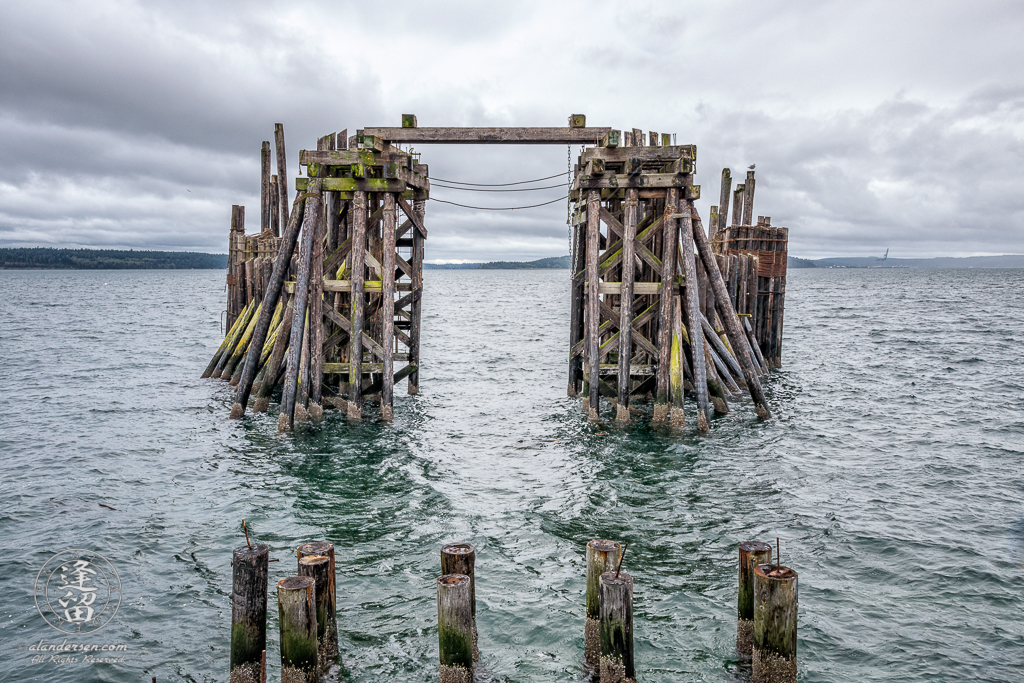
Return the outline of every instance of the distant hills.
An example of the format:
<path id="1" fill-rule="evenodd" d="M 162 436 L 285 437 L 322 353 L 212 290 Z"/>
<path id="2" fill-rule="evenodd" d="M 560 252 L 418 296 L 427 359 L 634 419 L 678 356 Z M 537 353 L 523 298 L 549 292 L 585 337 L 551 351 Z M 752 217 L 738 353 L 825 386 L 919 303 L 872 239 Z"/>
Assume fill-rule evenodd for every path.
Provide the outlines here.
<path id="1" fill-rule="evenodd" d="M 885 261 L 880 257 L 853 257 L 827 258 L 811 260 L 794 257 L 788 257 L 788 268 L 876 268 L 880 267 L 891 268 L 1024 268 L 1024 255 L 998 255 L 1000 256 L 945 257 L 922 259 L 889 257 Z"/>
<path id="2" fill-rule="evenodd" d="M 542 269 L 567 269 L 571 267 L 571 259 L 569 255 L 558 257 L 551 257 L 528 262 L 516 261 L 500 261 L 473 263 L 451 264 L 434 264 L 424 263 L 424 269 Z"/>
<path id="3" fill-rule="evenodd" d="M 227 264 L 227 254 L 219 254 L 188 252 L 85 249 L 34 248 L 0 248 L 0 269 L 225 269 Z"/>

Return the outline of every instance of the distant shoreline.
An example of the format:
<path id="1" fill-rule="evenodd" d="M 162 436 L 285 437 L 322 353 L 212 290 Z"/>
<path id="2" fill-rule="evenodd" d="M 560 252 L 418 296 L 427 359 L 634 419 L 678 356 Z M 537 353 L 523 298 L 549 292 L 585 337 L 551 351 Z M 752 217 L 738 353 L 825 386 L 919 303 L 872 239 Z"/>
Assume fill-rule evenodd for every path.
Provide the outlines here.
<path id="1" fill-rule="evenodd" d="M 148 251 L 96 249 L 28 248 L 0 248 L 0 270 L 109 270 L 132 269 L 225 269 L 227 264 L 227 254 L 216 254 L 192 252 Z"/>
<path id="2" fill-rule="evenodd" d="M 788 257 L 788 268 L 793 269 L 818 268 L 853 268 L 857 269 L 872 268 L 968 268 L 1024 268 L 1024 255 L 1000 255 L 994 256 L 917 258 L 847 257 L 836 257 L 810 260 L 793 257 Z"/>

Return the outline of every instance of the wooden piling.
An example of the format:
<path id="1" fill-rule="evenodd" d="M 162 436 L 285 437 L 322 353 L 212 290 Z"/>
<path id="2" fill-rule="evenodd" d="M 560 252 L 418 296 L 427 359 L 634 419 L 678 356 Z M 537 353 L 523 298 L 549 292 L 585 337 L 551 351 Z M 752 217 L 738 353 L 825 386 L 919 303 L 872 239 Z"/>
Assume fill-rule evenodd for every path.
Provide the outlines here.
<path id="1" fill-rule="evenodd" d="M 634 662 L 632 596 L 633 580 L 630 574 L 613 571 L 608 571 L 600 575 L 600 683 L 635 683 L 636 677 Z"/>
<path id="2" fill-rule="evenodd" d="M 746 174 L 746 179 L 744 184 L 743 213 L 741 225 L 747 226 L 751 225 L 753 216 L 753 205 L 755 186 L 754 170 L 748 170 Z"/>
<path id="3" fill-rule="evenodd" d="M 271 174 L 271 153 L 269 141 L 263 141 L 261 149 L 261 217 L 260 232 L 264 233 L 271 229 L 270 216 L 271 218 L 271 192 L 270 188 Z"/>
<path id="4" fill-rule="evenodd" d="M 796 683 L 797 673 L 798 574 L 786 566 L 764 564 L 754 567 L 754 637 L 752 663 L 752 682 L 757 683 Z"/>
<path id="5" fill-rule="evenodd" d="M 754 568 L 759 565 L 771 563 L 772 549 L 769 544 L 756 541 L 745 541 L 738 544 L 739 561 L 738 566 L 738 603 L 737 626 L 737 649 L 741 655 L 751 656 L 754 639 Z"/>
<path id="6" fill-rule="evenodd" d="M 447 574 L 436 580 L 437 594 L 439 652 L 439 673 L 440 683 L 471 683 L 473 679 L 473 639 L 471 599 L 471 582 L 469 576 L 457 574 Z"/>
<path id="7" fill-rule="evenodd" d="M 599 420 L 599 388 L 600 384 L 599 373 L 600 356 L 599 351 L 600 338 L 599 331 L 600 320 L 599 269 L 598 265 L 599 255 L 601 193 L 597 190 L 589 190 L 587 195 L 586 274 L 586 362 L 587 366 L 586 373 L 588 391 L 584 406 L 590 420 Z"/>
<path id="8" fill-rule="evenodd" d="M 578 397 L 583 377 L 582 359 L 585 353 L 575 353 L 576 345 L 585 338 L 584 292 L 586 281 L 586 264 L 585 260 L 586 248 L 586 224 L 574 219 L 572 223 L 571 262 L 570 325 L 569 356 L 569 367 L 567 395 L 571 397 Z M 575 211 L 580 206 L 577 202 Z"/>
<path id="9" fill-rule="evenodd" d="M 684 395 L 686 361 L 684 348 L 681 297 L 678 293 L 673 296 L 672 337 L 672 345 L 670 361 L 671 365 L 671 381 L 672 403 L 669 422 L 671 427 L 681 428 L 685 426 Z"/>
<path id="10" fill-rule="evenodd" d="M 728 305 L 729 297 L 715 258 L 701 224 L 699 215 L 692 207 L 689 201 L 691 210 L 694 238 L 700 254 L 708 270 L 709 282 L 714 289 L 717 308 L 743 372 L 743 376 L 755 406 L 756 412 L 761 419 L 769 419 L 771 415 L 759 381 L 753 370 L 752 363 L 746 348 L 741 342 L 743 333 L 734 309 Z"/>
<path id="11" fill-rule="evenodd" d="M 283 124 L 275 123 L 275 141 L 278 183 L 278 195 L 282 220 L 287 216 L 288 202 L 289 198 L 285 143 Z M 275 232 L 275 236 L 280 236 L 280 233 Z"/>
<path id="12" fill-rule="evenodd" d="M 694 237 L 695 227 L 688 211 L 684 211 L 680 220 L 682 239 L 682 265 L 685 287 L 685 307 L 686 321 L 692 355 L 694 378 L 693 384 L 696 392 L 698 405 L 697 422 L 698 432 L 705 433 L 709 430 L 710 406 L 707 385 L 707 378 L 704 355 L 700 352 L 703 347 L 703 334 L 700 322 L 699 295 L 694 252 Z"/>
<path id="13" fill-rule="evenodd" d="M 309 576 L 294 576 L 280 580 L 277 585 L 279 613 L 281 663 L 281 683 L 317 683 L 319 678 L 318 653 L 318 633 L 315 582 L 314 578 Z"/>
<path id="14" fill-rule="evenodd" d="M 595 671 L 599 670 L 601 661 L 600 592 L 600 576 L 606 572 L 616 570 L 622 557 L 622 547 L 619 542 L 602 539 L 596 539 L 587 543 L 586 550 L 587 579 L 585 624 L 584 635 L 584 662 Z"/>
<path id="15" fill-rule="evenodd" d="M 475 550 L 472 544 L 466 543 L 454 543 L 443 546 L 441 550 L 441 571 L 442 575 L 458 574 L 467 576 L 470 580 L 470 600 L 472 620 L 473 646 L 473 661 L 479 660 L 478 639 L 478 633 L 476 623 L 475 570 Z"/>
<path id="16" fill-rule="evenodd" d="M 281 377 L 282 365 L 289 343 L 293 319 L 293 301 L 289 298 L 272 351 L 267 363 L 263 381 L 260 385 L 253 407 L 253 412 L 266 412 L 269 407 L 269 397 Z"/>
<path id="17" fill-rule="evenodd" d="M 264 344 L 271 320 L 271 312 L 276 306 L 282 291 L 283 284 L 289 265 L 289 261 L 297 240 L 300 227 L 300 219 L 304 212 L 305 204 L 305 197 L 300 196 L 295 199 L 289 220 L 279 247 L 270 281 L 266 286 L 263 301 L 263 307 L 252 338 L 254 344 L 261 348 Z M 257 370 L 257 358 L 247 359 L 238 386 L 235 403 L 230 416 L 237 419 L 243 416 L 249 399 L 253 380 Z M 284 341 L 285 345 L 290 335 L 286 335 Z"/>
<path id="18" fill-rule="evenodd" d="M 412 283 L 413 293 L 413 300 L 410 306 L 410 328 L 409 363 L 416 368 L 408 375 L 408 384 L 407 393 L 412 396 L 419 393 L 420 329 L 422 306 L 422 292 L 423 284 L 422 271 L 424 256 L 424 245 L 425 235 L 414 224 L 413 231 L 412 265 L 413 271 Z M 418 195 L 413 204 L 412 210 L 422 225 L 425 216 L 425 207 L 426 201 Z"/>
<path id="19" fill-rule="evenodd" d="M 679 192 L 678 188 L 669 188 L 666 193 L 664 228 L 663 229 L 661 287 L 659 305 L 658 342 L 658 369 L 656 389 L 657 393 L 653 421 L 662 422 L 669 418 L 671 399 L 671 366 L 670 361 L 674 287 L 676 272 L 675 256 L 678 251 L 678 219 L 673 217 L 678 213 L 678 204 Z"/>
<path id="20" fill-rule="evenodd" d="M 616 409 L 616 421 L 627 423 L 630 419 L 629 409 L 631 386 L 631 377 L 630 366 L 632 354 L 634 272 L 635 264 L 635 241 L 638 216 L 638 189 L 629 187 L 626 191 L 623 226 L 621 270 L 618 373 L 618 397 Z M 635 135 L 640 131 L 633 131 Z"/>
<path id="21" fill-rule="evenodd" d="M 261 654 L 266 649 L 266 627 L 269 548 L 263 544 L 253 546 L 247 545 L 234 549 L 232 559 L 232 617 L 230 659 L 230 683 L 254 683 L 260 680 Z"/>
<path id="22" fill-rule="evenodd" d="M 307 411 L 311 420 L 315 422 L 321 421 L 323 416 L 322 394 L 324 352 L 323 346 L 324 342 L 324 245 L 327 223 L 322 216 L 316 223 L 317 231 L 314 237 L 311 266 L 310 283 L 309 322 L 310 338 L 309 345 L 308 400 Z"/>
<path id="23" fill-rule="evenodd" d="M 348 418 L 361 420 L 363 403 L 362 386 L 363 333 L 365 306 L 365 274 L 367 219 L 367 193 L 360 191 L 354 192 L 353 205 L 354 218 L 353 223 L 352 249 L 349 256 L 352 287 L 351 292 L 351 326 L 349 359 L 350 357 Z"/>
<path id="24" fill-rule="evenodd" d="M 391 193 L 384 193 L 382 226 L 381 263 L 382 268 L 381 319 L 381 343 L 384 353 L 382 362 L 381 415 L 383 420 L 391 421 L 394 417 L 393 400 L 394 366 L 393 362 L 395 345 L 394 336 L 394 306 L 396 255 L 396 219 L 395 196 Z"/>
<path id="25" fill-rule="evenodd" d="M 338 641 L 334 587 L 333 563 L 327 555 L 303 555 L 298 558 L 298 575 L 312 577 L 315 582 L 315 591 L 318 649 L 318 665 L 321 671 L 325 671 L 338 657 Z"/>
<path id="26" fill-rule="evenodd" d="M 709 240 L 714 241 L 718 232 L 724 230 L 728 224 L 729 209 L 729 205 L 732 186 L 731 171 L 729 168 L 723 168 L 721 176 L 721 181 L 720 200 L 718 212 L 718 220 L 716 224 L 709 224 Z"/>
<path id="27" fill-rule="evenodd" d="M 309 196 L 304 208 L 303 228 L 295 290 L 293 316 L 287 367 L 278 427 L 278 431 L 290 431 L 294 424 L 294 415 L 301 353 L 306 319 L 313 238 L 317 231 L 315 225 L 320 216 L 320 203 L 319 199 L 320 179 L 311 179 L 307 192 Z"/>

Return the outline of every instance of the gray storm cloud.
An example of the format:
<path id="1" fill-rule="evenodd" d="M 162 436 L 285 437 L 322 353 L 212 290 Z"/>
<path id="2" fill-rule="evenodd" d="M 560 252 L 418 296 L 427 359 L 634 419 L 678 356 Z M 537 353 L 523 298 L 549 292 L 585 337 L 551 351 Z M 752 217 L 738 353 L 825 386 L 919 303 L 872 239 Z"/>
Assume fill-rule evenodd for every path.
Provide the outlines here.
<path id="1" fill-rule="evenodd" d="M 567 3 L 485 7 L 471 3 L 366 6 L 357 4 L 65 3 L 5 3 L 0 9 L 0 244 L 7 246 L 83 246 L 225 251 L 230 204 L 246 204 L 251 221 L 258 220 L 259 147 L 278 120 L 286 124 L 292 175 L 297 172 L 297 151 L 328 131 L 398 123 L 400 113 L 417 113 L 422 125 L 562 125 L 568 113 L 586 113 L 590 124 L 676 133 L 679 143 L 697 143 L 702 214 L 717 200 L 719 171 L 727 164 L 737 178 L 755 161 L 759 172 L 755 211 L 791 228 L 791 254 L 809 257 L 871 254 L 890 248 L 903 257 L 1024 252 L 1024 141 L 1024 77 L 1020 75 L 1022 10 L 1013 3 L 793 3 Z M 484 212 L 431 203 L 428 259 L 527 259 L 568 253 L 564 203 L 520 212 Z M 568 164 L 566 148 L 427 147 L 419 148 L 434 177 L 475 182 L 508 182 L 562 173 Z M 436 188 L 433 196 L 475 206 L 524 205 L 561 197 L 562 190 L 492 195 Z"/>

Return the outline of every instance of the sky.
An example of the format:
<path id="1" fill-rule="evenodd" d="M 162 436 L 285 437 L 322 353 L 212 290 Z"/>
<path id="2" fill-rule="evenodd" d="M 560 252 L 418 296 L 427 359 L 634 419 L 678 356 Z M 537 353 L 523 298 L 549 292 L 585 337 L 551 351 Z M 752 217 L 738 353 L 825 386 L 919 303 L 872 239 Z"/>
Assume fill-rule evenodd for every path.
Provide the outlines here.
<path id="1" fill-rule="evenodd" d="M 396 2 L 391 3 L 42 1 L 0 3 L 0 245 L 226 251 L 231 204 L 246 205 L 249 232 L 259 231 L 260 143 L 273 139 L 274 122 L 284 123 L 291 176 L 296 176 L 298 149 L 315 148 L 317 136 L 346 129 L 400 124 L 402 113 L 416 113 L 420 126 L 564 126 L 568 114 L 585 113 L 588 125 L 675 133 L 678 144 L 697 144 L 698 209 L 704 217 L 718 200 L 721 169 L 729 166 L 735 179 L 756 163 L 755 215 L 771 216 L 773 225 L 790 227 L 790 255 L 807 258 L 877 255 L 916 257 L 1024 253 L 1024 4 L 1012 2 L 827 2 L 558 2 L 516 3 Z M 428 261 L 527 260 L 569 253 L 565 202 L 519 211 L 479 211 L 428 203 Z M 432 177 L 479 183 L 513 182 L 565 173 L 579 146 L 420 146 Z M 517 206 L 560 198 L 565 190 L 496 194 L 435 188 L 431 197 L 478 206 Z"/>

